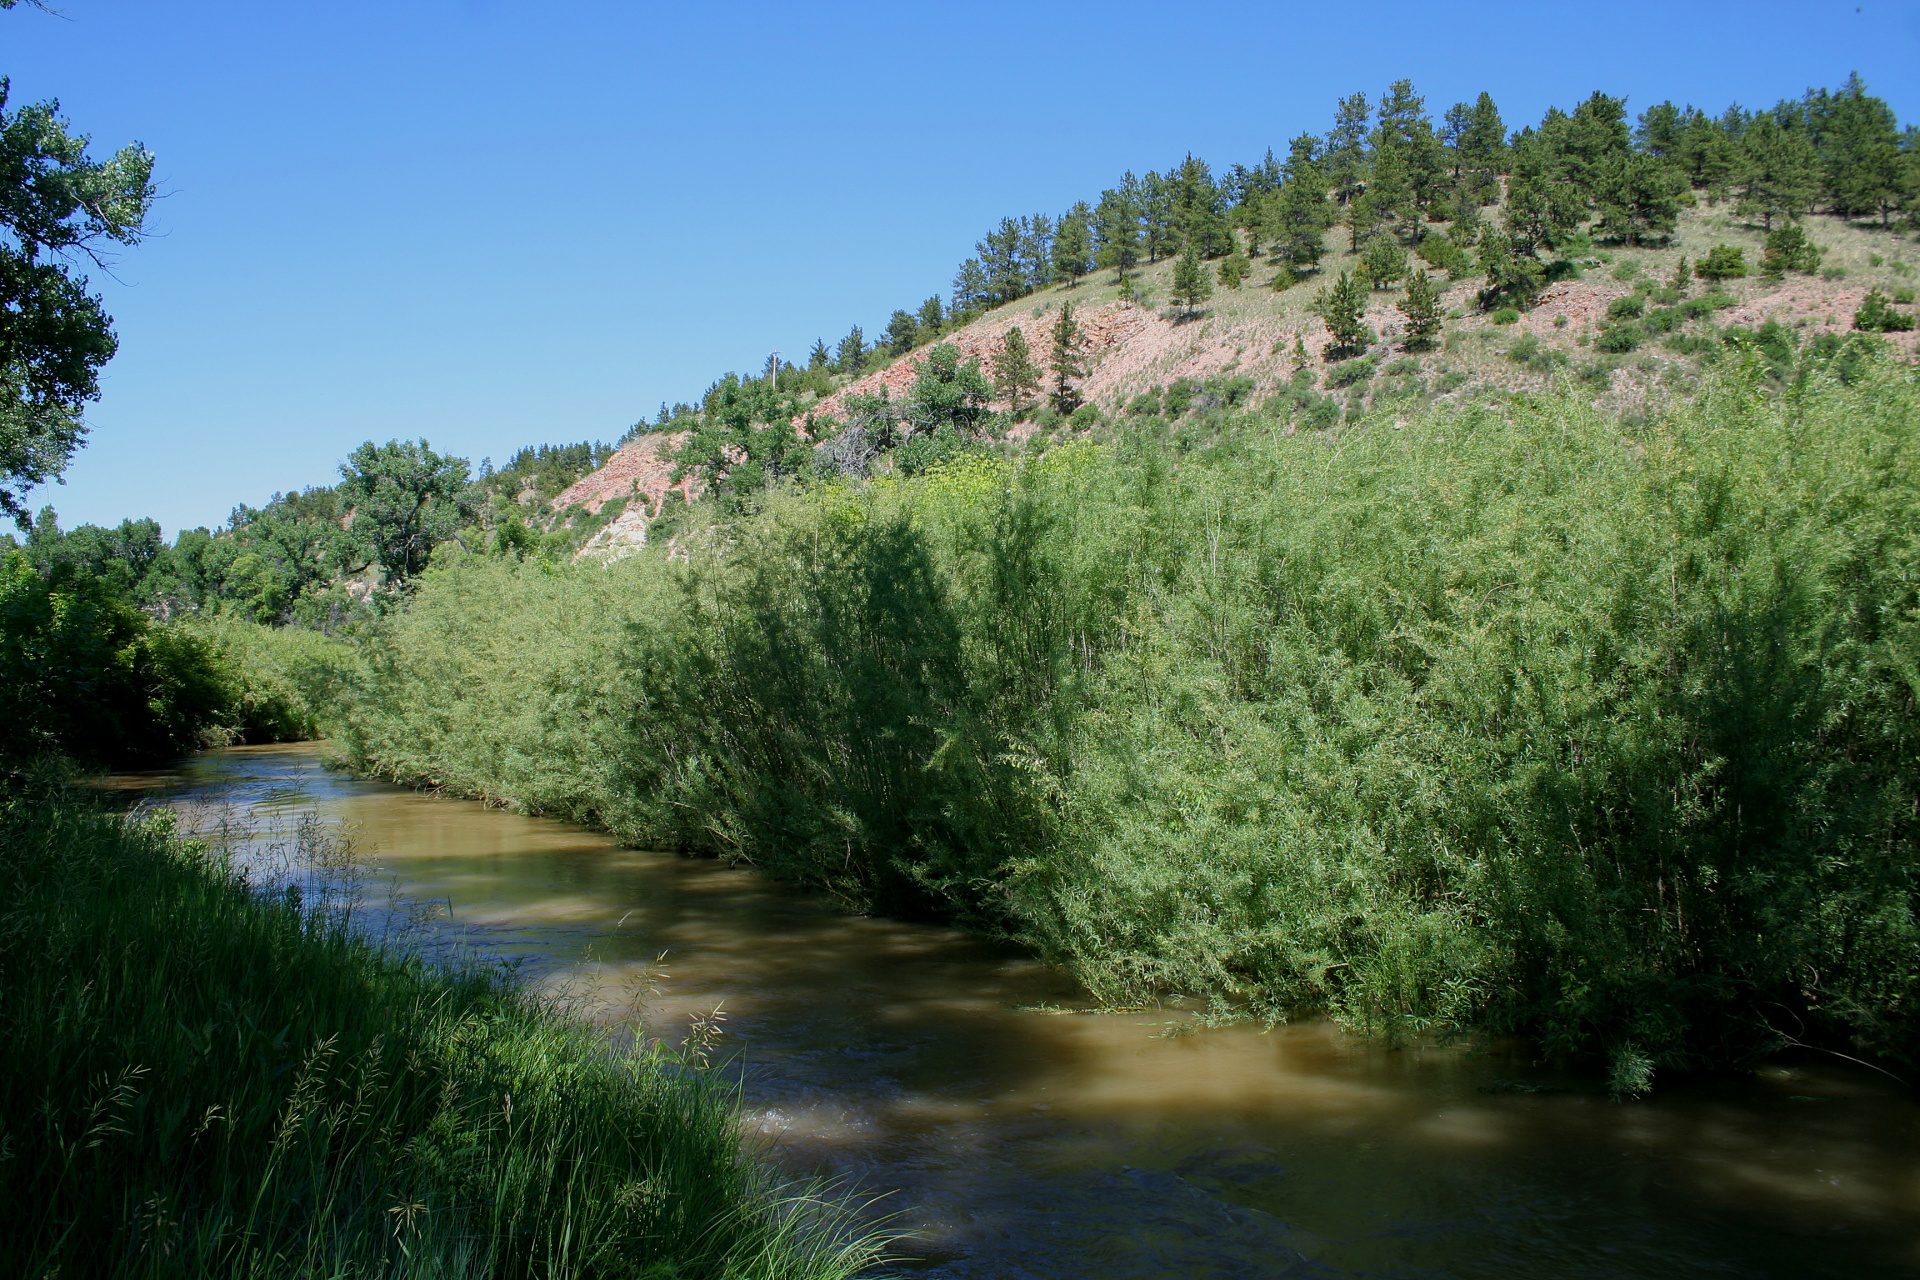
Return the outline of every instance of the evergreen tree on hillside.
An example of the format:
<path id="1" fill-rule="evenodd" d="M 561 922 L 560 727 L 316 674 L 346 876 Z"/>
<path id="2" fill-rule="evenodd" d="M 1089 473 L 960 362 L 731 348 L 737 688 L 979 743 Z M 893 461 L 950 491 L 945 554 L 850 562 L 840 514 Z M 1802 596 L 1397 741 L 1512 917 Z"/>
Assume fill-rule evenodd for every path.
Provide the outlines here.
<path id="1" fill-rule="evenodd" d="M 916 315 L 919 342 L 928 342 L 939 336 L 945 329 L 947 319 L 944 313 L 940 297 L 936 294 L 925 300 L 921 305 Z"/>
<path id="2" fill-rule="evenodd" d="M 1055 278 L 1052 261 L 1052 248 L 1054 233 L 1053 221 L 1044 213 L 1021 220 L 1020 256 L 1025 278 L 1025 292 L 1036 291 L 1052 283 Z"/>
<path id="3" fill-rule="evenodd" d="M 918 331 L 918 326 L 912 314 L 901 308 L 892 313 L 884 336 L 886 350 L 893 356 L 903 355 L 914 348 Z"/>
<path id="4" fill-rule="evenodd" d="M 1343 215 L 1347 227 L 1349 252 L 1358 253 L 1371 241 L 1378 230 L 1382 221 L 1370 192 L 1362 190 L 1349 201 Z"/>
<path id="5" fill-rule="evenodd" d="M 836 370 L 842 374 L 858 376 L 866 367 L 868 351 L 861 328 L 856 325 L 838 345 L 836 352 Z"/>
<path id="6" fill-rule="evenodd" d="M 1325 174 L 1332 186 L 1335 199 L 1342 204 L 1348 203 L 1358 191 L 1366 173 L 1366 144 L 1371 108 L 1365 93 L 1356 93 L 1338 101 L 1334 127 L 1327 135 L 1324 159 Z"/>
<path id="7" fill-rule="evenodd" d="M 1431 205 L 1444 173 L 1444 155 L 1422 98 L 1408 79 L 1393 81 L 1376 110 L 1377 125 L 1373 140 L 1376 153 L 1385 144 L 1396 150 L 1400 175 L 1412 210 L 1394 201 L 1393 211 L 1413 228 L 1412 234 L 1402 233 L 1410 241 L 1418 239 L 1418 219 L 1413 212 Z"/>
<path id="8" fill-rule="evenodd" d="M 977 258 L 968 258 L 957 271 L 951 289 L 952 309 L 956 315 L 981 312 L 992 304 L 990 282 L 983 266 Z"/>
<path id="9" fill-rule="evenodd" d="M 828 368 L 831 361 L 829 349 L 823 338 L 818 338 L 809 352 L 809 370 L 820 370 Z M 664 404 L 661 409 L 664 413 Z"/>
<path id="10" fill-rule="evenodd" d="M 1001 219 L 999 226 L 976 245 L 980 264 L 986 278 L 986 291 L 992 305 L 1002 305 L 1025 295 L 1027 291 L 1028 277 L 1022 254 L 1022 244 L 1025 231 L 1020 220 L 1008 217 Z"/>
<path id="11" fill-rule="evenodd" d="M 1124 176 L 1121 188 L 1104 191 L 1095 212 L 1094 225 L 1098 242 L 1097 265 L 1114 268 L 1121 278 L 1138 262 L 1140 251 L 1139 211 L 1131 193 L 1139 185 L 1130 172 Z"/>
<path id="12" fill-rule="evenodd" d="M 1174 242 L 1173 209 L 1168 181 L 1150 169 L 1141 181 L 1136 200 L 1141 219 L 1143 244 L 1150 263 L 1155 262 L 1168 251 Z"/>
<path id="13" fill-rule="evenodd" d="M 1092 209 L 1083 201 L 1075 204 L 1061 219 L 1056 229 L 1052 247 L 1052 263 L 1055 276 L 1073 285 L 1092 269 Z"/>
<path id="14" fill-rule="evenodd" d="M 1370 281 L 1374 289 L 1385 288 L 1405 275 L 1407 270 L 1407 254 L 1392 237 L 1384 234 L 1378 236 L 1368 245 L 1361 264 L 1361 271 Z"/>
<path id="15" fill-rule="evenodd" d="M 960 350 L 949 341 L 935 344 L 917 363 L 918 374 L 903 407 L 908 436 L 931 435 L 946 427 L 968 434 L 975 433 L 986 416 L 992 389 L 975 359 L 962 362 Z"/>
<path id="16" fill-rule="evenodd" d="M 1211 297 L 1213 287 L 1201 258 L 1199 244 L 1190 241 L 1175 262 L 1172 285 L 1173 298 L 1184 305 L 1189 316 L 1193 314 L 1198 305 Z"/>
<path id="17" fill-rule="evenodd" d="M 1444 312 L 1441 289 L 1425 271 L 1413 271 L 1408 275 L 1405 295 L 1395 304 L 1406 320 L 1405 349 L 1411 351 L 1424 350 L 1432 347 L 1444 324 Z"/>
<path id="18" fill-rule="evenodd" d="M 1029 346 L 1021 329 L 1016 325 L 1008 330 L 992 357 L 992 376 L 995 389 L 1008 403 L 1011 415 L 1017 420 L 1024 417 L 1028 410 L 1027 394 L 1038 390 L 1041 382 L 1041 372 L 1033 363 Z"/>
<path id="19" fill-rule="evenodd" d="M 1297 272 L 1315 270 L 1325 251 L 1325 233 L 1332 224 L 1334 208 L 1327 198 L 1327 184 L 1317 157 L 1318 139 L 1308 133 L 1293 139 L 1282 185 L 1265 203 L 1263 232 L 1271 247 L 1271 257 L 1291 284 Z"/>
<path id="20" fill-rule="evenodd" d="M 1081 400 L 1074 383 L 1085 376 L 1082 347 L 1083 335 L 1074 317 L 1072 302 L 1063 304 L 1061 315 L 1051 329 L 1052 349 L 1049 368 L 1053 376 L 1052 406 L 1057 413 L 1070 413 L 1079 407 Z"/>
<path id="21" fill-rule="evenodd" d="M 1251 269 L 1251 265 L 1245 253 L 1236 245 L 1232 252 L 1220 260 L 1217 276 L 1219 283 L 1230 290 L 1239 290 Z"/>
<path id="22" fill-rule="evenodd" d="M 1377 224 L 1399 223 L 1395 233 L 1410 241 L 1417 240 L 1420 232 L 1420 211 L 1412 188 L 1404 147 L 1396 138 L 1380 136 L 1371 154 L 1365 192 L 1355 203 L 1364 198 Z M 1363 235 L 1358 243 L 1366 243 Z"/>
<path id="23" fill-rule="evenodd" d="M 1664 242 L 1676 228 L 1685 186 L 1680 170 L 1652 155 L 1625 151 L 1607 158 L 1597 169 L 1592 193 L 1599 215 L 1599 234 L 1617 242 L 1634 245 Z"/>
<path id="24" fill-rule="evenodd" d="M 1327 353 L 1329 358 L 1357 355 L 1371 342 L 1373 334 L 1363 321 L 1367 298 L 1365 285 L 1344 271 L 1333 282 L 1317 293 L 1310 307 L 1311 312 L 1322 319 L 1333 342 Z"/>
<path id="25" fill-rule="evenodd" d="M 1893 112 L 1883 100 L 1868 95 L 1856 72 L 1838 95 L 1812 94 L 1807 111 L 1817 139 L 1824 187 L 1834 212 L 1846 218 L 1878 213 L 1883 228 L 1890 228 L 1890 213 L 1900 202 L 1904 175 L 1899 132 Z"/>
<path id="26" fill-rule="evenodd" d="M 1809 210 L 1819 195 L 1821 179 L 1818 155 L 1804 126 L 1783 122 L 1775 111 L 1756 114 L 1741 135 L 1736 164 L 1737 212 L 1746 217 L 1759 217 L 1764 227 L 1770 230 L 1774 216 L 1797 216 Z"/>
<path id="27" fill-rule="evenodd" d="M 1224 201 L 1207 165 L 1189 154 L 1171 174 L 1167 183 L 1170 205 L 1174 247 L 1197 246 L 1201 257 L 1210 259 L 1219 256 L 1230 249 L 1231 236 L 1225 214 Z"/>

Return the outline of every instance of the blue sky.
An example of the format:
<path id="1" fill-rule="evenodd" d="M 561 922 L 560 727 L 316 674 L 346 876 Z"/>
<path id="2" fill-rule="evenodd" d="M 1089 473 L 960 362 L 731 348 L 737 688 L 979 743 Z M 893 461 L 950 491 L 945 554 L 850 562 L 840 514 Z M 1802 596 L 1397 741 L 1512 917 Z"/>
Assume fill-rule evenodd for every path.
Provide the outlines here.
<path id="1" fill-rule="evenodd" d="M 361 440 L 416 436 L 478 462 L 530 443 L 615 438 L 664 400 L 692 399 L 718 374 L 866 326 L 949 286 L 954 266 L 1001 214 L 1057 211 L 1133 170 L 1160 168 L 1191 151 L 1222 167 L 1328 125 L 1336 96 L 1411 77 L 1434 112 L 1488 89 L 1512 128 L 1603 88 L 1637 111 L 1658 100 L 1760 106 L 1859 71 L 1905 122 L 1920 119 L 1920 3 L 1658 4 L 1123 4 L 790 5 L 398 0 L 318 4 L 56 0 L 57 18 L 22 7 L 0 14 L 0 64 L 17 102 L 54 97 L 101 153 L 138 138 L 158 153 L 157 234 L 96 280 L 122 341 L 66 485 L 40 489 L 66 526 L 151 514 L 172 534 L 284 489 L 333 481 L 335 464 Z"/>

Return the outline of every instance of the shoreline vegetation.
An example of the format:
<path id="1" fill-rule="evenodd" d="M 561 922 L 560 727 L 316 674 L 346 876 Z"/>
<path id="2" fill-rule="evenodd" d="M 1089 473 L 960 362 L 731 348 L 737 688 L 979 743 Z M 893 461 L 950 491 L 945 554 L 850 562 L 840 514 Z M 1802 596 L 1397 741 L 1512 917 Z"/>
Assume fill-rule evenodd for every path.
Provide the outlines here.
<path id="1" fill-rule="evenodd" d="M 21 1276 L 264 1277 L 613 1277 L 836 1280 L 864 1272 L 876 1252 L 840 1206 L 817 1190 L 782 1186 L 742 1143 L 735 1091 L 691 1055 L 646 1042 L 628 1048 L 510 988 L 500 973 L 432 967 L 359 937 L 346 916 L 289 888 L 254 885 L 218 849 L 175 832 L 167 812 L 137 818 L 108 812 L 54 780 L 15 772 L 0 799 L 0 868 L 6 927 L 0 934 L 0 1272 Z"/>
<path id="2" fill-rule="evenodd" d="M 1175 429 L 1159 417 L 1121 421 L 1098 440 L 950 460 L 918 475 L 781 492 L 683 542 L 684 557 L 635 556 L 607 565 L 454 557 L 366 636 L 336 737 L 355 770 L 600 827 L 629 842 L 743 861 L 861 909 L 952 921 L 1032 946 L 1117 1005 L 1176 995 L 1208 999 L 1214 1019 L 1324 1014 L 1365 1033 L 1519 1032 L 1552 1058 L 1596 1063 L 1623 1096 L 1646 1091 L 1656 1073 L 1741 1068 L 1789 1045 L 1816 1046 L 1907 1072 L 1916 1058 L 1915 773 L 1920 390 L 1910 369 L 1885 361 L 1841 375 L 1812 363 L 1783 385 L 1759 367 L 1717 373 L 1696 398 L 1642 423 L 1602 415 L 1577 390 L 1292 435 L 1251 407 L 1205 407 Z"/>

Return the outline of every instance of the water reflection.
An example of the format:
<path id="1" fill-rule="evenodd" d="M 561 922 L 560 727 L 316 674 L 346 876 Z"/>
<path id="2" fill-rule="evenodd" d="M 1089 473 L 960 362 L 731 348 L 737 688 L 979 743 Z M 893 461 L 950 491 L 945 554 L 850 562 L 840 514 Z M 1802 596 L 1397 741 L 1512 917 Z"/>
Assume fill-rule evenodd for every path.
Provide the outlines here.
<path id="1" fill-rule="evenodd" d="M 937 928 L 850 917 L 738 869 L 632 850 L 566 826 L 331 775 L 309 746 L 209 752 L 171 773 L 123 777 L 118 785 L 285 822 L 307 812 L 344 826 L 392 886 L 420 945 L 467 950 L 517 963 L 523 980 L 615 1019 L 643 1009 L 650 1031 L 671 1036 L 719 1004 L 733 1067 L 744 1073 L 750 1123 L 790 1165 L 884 1190 L 917 1234 L 900 1274 L 966 1280 L 1013 1277 L 1785 1277 L 1920 1276 L 1920 1107 L 1898 1086 L 1840 1063 L 1786 1062 L 1750 1079 L 1681 1085 L 1643 1103 L 1613 1105 L 1581 1079 L 1557 1080 L 1509 1054 L 1464 1046 L 1399 1048 L 1349 1040 L 1323 1025 L 1163 1036 L 1173 1013 L 1050 1016 L 1016 1010 L 1085 1000 L 1069 980 L 1019 953 Z"/>

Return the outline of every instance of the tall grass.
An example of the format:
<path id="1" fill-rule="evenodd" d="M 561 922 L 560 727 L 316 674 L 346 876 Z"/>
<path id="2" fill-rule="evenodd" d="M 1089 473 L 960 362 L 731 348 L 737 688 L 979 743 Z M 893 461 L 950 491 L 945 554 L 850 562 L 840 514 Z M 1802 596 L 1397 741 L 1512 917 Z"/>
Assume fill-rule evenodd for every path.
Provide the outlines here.
<path id="1" fill-rule="evenodd" d="M 659 1048 L 616 1051 L 596 1032 L 556 1016 L 483 975 L 439 972 L 372 948 L 336 913 L 315 909 L 292 890 L 264 897 L 204 847 L 176 837 L 160 819 L 134 824 L 28 784 L 17 784 L 0 806 L 0 1273 L 22 1276 L 157 1277 L 839 1277 L 860 1271 L 867 1250 L 847 1242 L 830 1207 L 779 1192 L 742 1152 L 727 1089 Z"/>
<path id="2" fill-rule="evenodd" d="M 774 499 L 681 564 L 645 559 L 567 571 L 472 563 L 440 574 L 374 644 L 374 674 L 354 695 L 347 743 L 362 767 L 597 822 L 626 837 L 746 860 L 866 906 L 955 917 L 1035 943 L 1114 1000 L 1175 991 L 1213 997 L 1223 1011 L 1279 1017 L 1317 1009 L 1370 1029 L 1511 1028 L 1554 1052 L 1605 1060 L 1621 1090 L 1644 1089 L 1655 1069 L 1737 1064 L 1792 1042 L 1909 1063 L 1920 1055 L 1920 935 L 1915 913 L 1916 690 L 1920 688 L 1920 392 L 1909 369 L 1885 368 L 1852 388 L 1816 375 L 1781 393 L 1737 372 L 1657 421 L 1630 424 L 1598 414 L 1575 393 L 1297 436 L 1252 413 L 1167 439 L 1150 419 L 1108 439 L 1015 460 L 966 459 L 918 479 Z"/>

